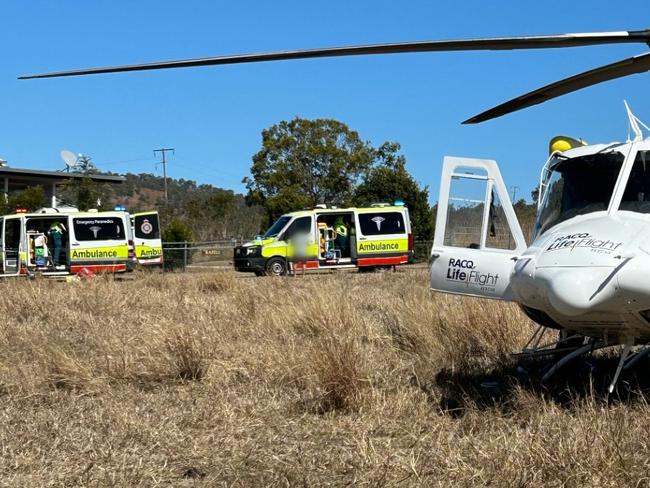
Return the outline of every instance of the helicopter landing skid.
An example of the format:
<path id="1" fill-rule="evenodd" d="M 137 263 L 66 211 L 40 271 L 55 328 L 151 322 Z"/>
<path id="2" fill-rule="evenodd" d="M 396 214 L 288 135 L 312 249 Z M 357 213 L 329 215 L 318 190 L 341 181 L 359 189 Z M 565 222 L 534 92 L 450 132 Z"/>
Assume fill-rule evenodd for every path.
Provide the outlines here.
<path id="1" fill-rule="evenodd" d="M 551 366 L 541 379 L 542 384 L 546 383 L 565 365 L 571 361 L 585 354 L 590 354 L 599 349 L 612 346 L 602 339 L 590 338 L 577 334 L 565 337 L 558 340 L 542 344 L 543 337 L 547 329 L 542 326 L 538 326 L 529 340 L 520 353 L 511 354 L 512 358 L 529 359 L 559 355 L 563 356 Z M 645 346 L 635 352 L 631 350 L 634 345 L 634 338 L 628 338 L 624 344 L 622 353 L 614 375 L 610 383 L 608 390 L 610 394 L 613 392 L 621 372 L 630 369 L 640 360 L 650 355 L 650 345 Z"/>
<path id="2" fill-rule="evenodd" d="M 583 346 L 585 338 L 586 337 L 578 334 L 571 335 L 551 342 L 542 343 L 545 333 L 549 329 L 540 325 L 535 330 L 532 336 L 523 348 L 521 352 L 510 354 L 514 358 L 525 358 L 530 359 L 538 357 L 551 356 L 570 353 Z"/>

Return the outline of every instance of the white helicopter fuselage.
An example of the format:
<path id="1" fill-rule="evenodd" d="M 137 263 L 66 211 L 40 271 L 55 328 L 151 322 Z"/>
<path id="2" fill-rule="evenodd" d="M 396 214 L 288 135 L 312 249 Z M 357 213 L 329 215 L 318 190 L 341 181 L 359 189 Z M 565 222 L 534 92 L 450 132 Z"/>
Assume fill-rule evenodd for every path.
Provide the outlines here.
<path id="1" fill-rule="evenodd" d="M 536 238 L 531 246 L 515 261 L 510 280 L 513 298 L 533 320 L 543 325 L 575 332 L 586 336 L 603 338 L 610 342 L 622 343 L 629 337 L 641 342 L 650 342 L 650 216 L 636 215 L 631 212 L 610 212 L 605 211 L 576 217 L 562 223 Z"/>
<path id="2" fill-rule="evenodd" d="M 436 225 L 436 232 L 430 260 L 432 289 L 439 291 L 513 301 L 519 304 L 529 317 L 540 325 L 602 340 L 606 344 L 631 344 L 650 343 L 650 141 L 638 137 L 632 142 L 578 147 L 550 156 L 542 173 L 536 223 L 532 243 L 527 246 L 502 179 L 495 161 L 445 157 Z M 454 187 L 470 192 L 470 197 L 459 197 Z"/>

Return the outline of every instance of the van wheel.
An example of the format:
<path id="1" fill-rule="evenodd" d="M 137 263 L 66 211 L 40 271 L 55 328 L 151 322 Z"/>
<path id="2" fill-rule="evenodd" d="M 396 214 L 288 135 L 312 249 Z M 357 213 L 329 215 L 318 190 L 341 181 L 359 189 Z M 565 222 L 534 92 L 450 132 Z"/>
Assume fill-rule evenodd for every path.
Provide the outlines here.
<path id="1" fill-rule="evenodd" d="M 286 261 L 282 258 L 277 257 L 269 259 L 266 265 L 266 271 L 268 275 L 275 276 L 282 276 L 286 274 L 287 270 Z"/>

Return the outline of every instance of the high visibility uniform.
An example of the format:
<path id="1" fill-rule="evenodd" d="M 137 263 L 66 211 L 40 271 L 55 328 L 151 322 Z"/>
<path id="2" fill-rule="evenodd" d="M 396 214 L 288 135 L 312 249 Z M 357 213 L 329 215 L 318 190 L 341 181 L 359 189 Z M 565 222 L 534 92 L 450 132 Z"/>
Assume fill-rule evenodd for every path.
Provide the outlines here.
<path id="1" fill-rule="evenodd" d="M 348 229 L 341 217 L 338 217 L 334 224 L 334 229 L 337 235 L 336 240 L 336 246 L 342 251 L 342 255 L 347 254 L 348 240 Z"/>

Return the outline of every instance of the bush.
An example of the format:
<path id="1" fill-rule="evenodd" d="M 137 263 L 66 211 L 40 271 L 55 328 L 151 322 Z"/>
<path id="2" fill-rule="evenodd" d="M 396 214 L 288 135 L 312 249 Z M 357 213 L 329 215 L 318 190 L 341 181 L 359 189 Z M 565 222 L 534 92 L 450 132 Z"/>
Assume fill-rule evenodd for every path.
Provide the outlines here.
<path id="1" fill-rule="evenodd" d="M 165 228 L 162 234 L 163 243 L 180 243 L 185 242 L 190 243 L 193 239 L 193 235 L 190 227 L 181 220 L 177 218 L 173 218 Z M 183 249 L 181 244 L 172 244 L 173 249 L 166 249 L 163 245 L 164 261 L 164 266 L 166 270 L 173 270 L 179 268 L 184 268 L 185 265 L 190 263 L 192 257 L 190 251 Z"/>

